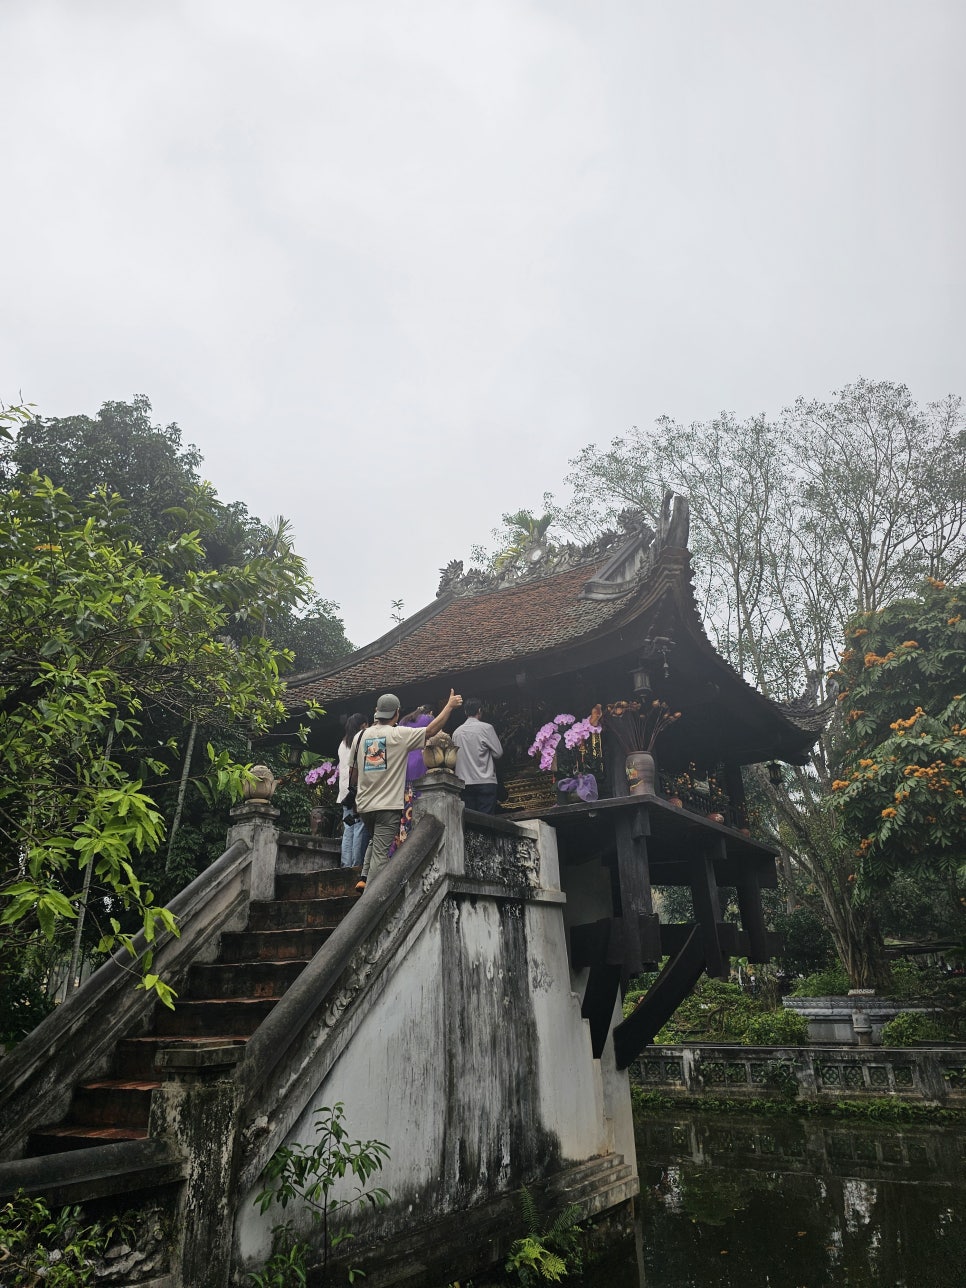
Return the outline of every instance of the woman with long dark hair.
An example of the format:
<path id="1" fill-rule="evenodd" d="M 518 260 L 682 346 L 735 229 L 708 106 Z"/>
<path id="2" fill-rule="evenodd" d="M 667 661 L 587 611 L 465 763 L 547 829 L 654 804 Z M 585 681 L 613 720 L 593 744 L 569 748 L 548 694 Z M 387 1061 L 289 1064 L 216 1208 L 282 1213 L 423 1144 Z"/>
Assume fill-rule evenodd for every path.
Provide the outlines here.
<path id="1" fill-rule="evenodd" d="M 347 718 L 344 736 L 338 750 L 339 777 L 337 803 L 342 804 L 343 816 L 343 829 L 341 849 L 341 866 L 361 868 L 369 841 L 368 830 L 355 811 L 354 798 L 351 805 L 346 802 L 349 792 L 349 773 L 352 756 L 352 745 L 358 735 L 368 724 L 366 717 L 360 713 L 355 713 Z"/>

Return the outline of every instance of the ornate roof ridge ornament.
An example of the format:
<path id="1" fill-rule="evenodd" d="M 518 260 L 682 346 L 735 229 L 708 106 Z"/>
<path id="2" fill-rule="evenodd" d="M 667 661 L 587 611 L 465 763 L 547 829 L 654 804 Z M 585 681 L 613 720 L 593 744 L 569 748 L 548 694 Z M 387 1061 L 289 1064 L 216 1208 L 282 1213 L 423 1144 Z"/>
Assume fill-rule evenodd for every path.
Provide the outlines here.
<path id="1" fill-rule="evenodd" d="M 464 572 L 463 561 L 454 559 L 441 569 L 437 595 L 467 596 L 514 587 L 585 566 L 606 563 L 596 589 L 601 590 L 603 582 L 613 583 L 612 588 L 625 593 L 632 578 L 617 556 L 636 545 L 639 550 L 633 573 L 637 580 L 652 567 L 659 552 L 666 546 L 686 547 L 689 533 L 689 508 L 687 498 L 668 491 L 664 495 L 656 534 L 640 510 L 626 509 L 617 518 L 619 530 L 608 529 L 583 546 L 569 542 L 551 546 L 542 535 L 496 569 L 470 568 Z"/>
<path id="2" fill-rule="evenodd" d="M 810 732 L 822 733 L 828 725 L 837 703 L 838 687 L 833 683 L 829 685 L 826 695 L 822 698 L 820 673 L 811 671 L 804 692 L 787 702 L 774 703 L 789 720 L 803 730 Z"/>

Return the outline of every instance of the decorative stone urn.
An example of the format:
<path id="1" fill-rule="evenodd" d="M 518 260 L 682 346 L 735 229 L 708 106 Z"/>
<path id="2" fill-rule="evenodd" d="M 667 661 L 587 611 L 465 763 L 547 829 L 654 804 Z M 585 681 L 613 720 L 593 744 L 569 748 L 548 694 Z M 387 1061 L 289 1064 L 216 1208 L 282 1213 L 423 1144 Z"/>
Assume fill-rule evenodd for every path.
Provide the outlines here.
<path id="1" fill-rule="evenodd" d="M 444 768 L 455 770 L 457 755 L 457 748 L 451 737 L 445 732 L 439 732 L 428 739 L 423 749 L 423 757 L 427 770 Z"/>
<path id="2" fill-rule="evenodd" d="M 275 778 L 270 768 L 261 764 L 252 766 L 250 773 L 251 777 L 245 779 L 242 786 L 242 795 L 244 800 L 270 801 L 282 780 Z"/>
<path id="3" fill-rule="evenodd" d="M 656 765 L 653 755 L 648 752 L 641 751 L 632 753 L 626 757 L 625 766 L 625 771 L 630 793 L 634 795 L 655 795 Z"/>

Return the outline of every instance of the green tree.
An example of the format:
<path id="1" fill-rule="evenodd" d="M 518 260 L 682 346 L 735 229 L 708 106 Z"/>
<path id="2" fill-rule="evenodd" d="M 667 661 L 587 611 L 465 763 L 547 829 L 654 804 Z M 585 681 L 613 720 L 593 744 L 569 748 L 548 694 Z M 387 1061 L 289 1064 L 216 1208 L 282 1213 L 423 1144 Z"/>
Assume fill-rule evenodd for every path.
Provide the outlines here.
<path id="1" fill-rule="evenodd" d="M 0 472 L 10 486 L 37 471 L 78 501 L 103 491 L 123 498 L 125 505 L 114 507 L 110 516 L 114 536 L 137 541 L 146 553 L 153 553 L 167 541 L 170 528 L 177 523 L 183 532 L 197 529 L 206 567 L 214 569 L 238 567 L 269 555 L 281 537 L 290 550 L 291 534 L 252 516 L 244 502 L 221 502 L 213 486 L 201 480 L 202 455 L 196 447 L 184 444 L 178 424 L 163 426 L 152 424 L 150 400 L 139 395 L 130 402 L 104 402 L 96 417 L 81 415 L 58 418 L 12 416 L 8 425 L 18 428 L 0 452 Z M 294 668 L 304 670 L 331 663 L 352 650 L 334 603 L 314 593 L 298 605 L 277 601 L 263 618 L 265 633 L 280 651 L 292 651 Z"/>
<path id="2" fill-rule="evenodd" d="M 550 493 L 545 493 L 543 499 L 543 513 L 537 516 L 529 508 L 501 515 L 501 526 L 492 530 L 491 535 L 495 541 L 495 549 L 489 551 L 482 545 L 473 547 L 471 554 L 476 563 L 495 571 L 510 568 L 535 548 L 544 546 L 549 550 L 553 549 L 548 534 L 560 515 Z"/>
<path id="3" fill-rule="evenodd" d="M 276 647 L 292 654 L 291 668 L 294 673 L 332 665 L 353 650 L 353 646 L 345 634 L 344 623 L 338 615 L 338 604 L 314 593 L 299 610 L 288 609 L 273 614 L 267 631 Z"/>
<path id="4" fill-rule="evenodd" d="M 391 1152 L 381 1140 L 350 1140 L 345 1123 L 344 1105 L 339 1101 L 330 1108 L 324 1105 L 315 1110 L 315 1130 L 319 1139 L 312 1147 L 297 1142 L 292 1146 L 281 1146 L 269 1161 L 261 1178 L 267 1183 L 254 1201 L 264 1215 L 273 1205 L 307 1214 L 315 1233 L 311 1243 L 295 1234 L 292 1221 L 273 1227 L 273 1252 L 264 1272 L 247 1276 L 257 1288 L 308 1282 L 309 1268 L 317 1270 L 319 1283 L 330 1283 L 329 1264 L 331 1253 L 353 1235 L 332 1225 L 356 1205 L 385 1206 L 391 1197 L 382 1187 L 369 1186 L 370 1179 L 382 1169 Z M 349 1283 L 365 1276 L 363 1271 L 350 1267 L 348 1273 Z M 353 1193 L 346 1194 L 344 1182 L 353 1179 Z"/>
<path id="5" fill-rule="evenodd" d="M 160 924 L 173 929 L 173 921 L 142 880 L 144 858 L 160 845 L 165 825 L 151 785 L 165 782 L 179 758 L 178 738 L 157 731 L 199 724 L 260 732 L 284 718 L 278 652 L 259 630 L 266 604 L 298 605 L 309 587 L 303 562 L 288 548 L 218 572 L 206 568 L 197 531 L 175 532 L 150 556 L 129 539 L 112 535 L 122 528 L 119 499 L 102 492 L 95 499 L 76 505 L 65 492 L 35 475 L 26 487 L 8 491 L 0 524 L 0 766 L 0 924 L 52 938 L 58 928 L 98 902 L 109 918 L 101 946 L 111 947 L 121 929 L 120 913 L 127 909 L 152 940 Z M 210 755 L 206 773 L 221 787 L 237 789 L 245 768 L 224 750 Z M 144 984 L 169 995 L 144 962 Z M 227 633 L 240 620 L 254 628 L 236 640 Z"/>
<path id="6" fill-rule="evenodd" d="M 192 488 L 199 484 L 202 458 L 197 448 L 183 445 L 181 431 L 175 423 L 164 427 L 151 424 L 151 404 L 147 397 L 138 396 L 131 402 L 104 402 L 96 417 L 77 415 L 59 418 L 30 417 L 3 453 L 3 464 L 8 483 L 38 473 L 80 500 L 102 489 L 125 497 L 126 507 L 122 517 L 145 549 L 153 549 L 167 534 L 169 525 L 163 513 L 171 507 L 183 505 Z"/>
<path id="7" fill-rule="evenodd" d="M 854 845 L 855 872 L 861 888 L 876 890 L 897 870 L 920 879 L 942 878 L 962 881 L 966 876 L 966 585 L 952 586 L 930 578 L 920 595 L 856 617 L 847 633 L 849 646 L 843 653 L 834 677 L 841 683 L 840 701 L 844 712 L 842 769 L 832 786 L 835 806 Z"/>
<path id="8" fill-rule="evenodd" d="M 502 515 L 504 543 L 493 559 L 493 568 L 500 569 L 513 563 L 544 539 L 555 518 L 553 511 L 537 516 L 525 508 L 513 513 Z"/>

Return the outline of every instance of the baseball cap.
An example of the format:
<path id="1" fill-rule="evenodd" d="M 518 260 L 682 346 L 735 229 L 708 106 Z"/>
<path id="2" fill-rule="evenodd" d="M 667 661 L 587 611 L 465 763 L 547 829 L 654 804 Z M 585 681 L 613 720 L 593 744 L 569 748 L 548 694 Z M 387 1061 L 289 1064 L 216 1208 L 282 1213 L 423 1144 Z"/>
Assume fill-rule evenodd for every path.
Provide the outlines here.
<path id="1" fill-rule="evenodd" d="M 392 716 L 402 707 L 399 698 L 395 695 L 391 693 L 381 695 L 377 702 L 374 715 L 378 718 L 388 718 Z"/>

